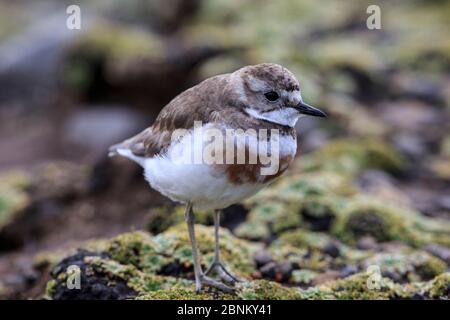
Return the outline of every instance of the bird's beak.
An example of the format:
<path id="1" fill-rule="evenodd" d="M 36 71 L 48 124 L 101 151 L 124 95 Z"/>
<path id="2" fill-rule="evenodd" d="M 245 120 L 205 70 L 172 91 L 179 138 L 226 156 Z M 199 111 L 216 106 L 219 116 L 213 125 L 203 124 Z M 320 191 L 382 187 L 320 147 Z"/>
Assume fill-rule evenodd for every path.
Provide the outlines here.
<path id="1" fill-rule="evenodd" d="M 327 115 L 322 111 L 303 102 L 301 102 L 293 108 L 295 108 L 297 110 L 302 114 L 320 117 L 327 117 Z"/>

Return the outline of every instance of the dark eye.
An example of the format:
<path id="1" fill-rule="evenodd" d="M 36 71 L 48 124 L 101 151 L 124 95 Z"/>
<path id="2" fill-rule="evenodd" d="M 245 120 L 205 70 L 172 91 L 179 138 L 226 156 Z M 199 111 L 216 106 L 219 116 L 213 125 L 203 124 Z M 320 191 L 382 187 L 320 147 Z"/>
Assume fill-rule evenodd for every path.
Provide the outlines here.
<path id="1" fill-rule="evenodd" d="M 274 91 L 270 91 L 264 94 L 267 100 L 271 101 L 275 101 L 279 99 L 279 96 L 277 92 Z"/>

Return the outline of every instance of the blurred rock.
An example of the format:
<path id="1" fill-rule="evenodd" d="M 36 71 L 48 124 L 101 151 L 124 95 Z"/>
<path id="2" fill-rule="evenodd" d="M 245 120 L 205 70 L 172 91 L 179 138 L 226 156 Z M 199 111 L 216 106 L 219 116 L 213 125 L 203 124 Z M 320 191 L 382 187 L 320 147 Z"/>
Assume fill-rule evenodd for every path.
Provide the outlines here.
<path id="1" fill-rule="evenodd" d="M 393 142 L 397 150 L 408 156 L 413 159 L 418 160 L 426 155 L 429 151 L 423 139 L 424 138 L 419 137 L 415 134 L 408 134 L 403 133 L 393 136 Z"/>
<path id="2" fill-rule="evenodd" d="M 371 250 L 375 251 L 379 248 L 377 243 L 373 237 L 363 237 L 357 240 L 356 247 L 361 250 Z"/>
<path id="3" fill-rule="evenodd" d="M 91 155 L 97 157 L 107 153 L 107 149 L 111 145 L 119 142 L 138 132 L 147 125 L 148 125 L 141 114 L 127 107 L 108 105 L 86 105 L 76 108 L 75 112 L 68 117 L 63 127 L 63 140 L 70 144 L 86 150 Z"/>
<path id="4" fill-rule="evenodd" d="M 340 254 L 340 244 L 338 241 L 332 240 L 333 241 L 329 241 L 322 249 L 323 252 L 333 258 L 337 258 Z"/>
<path id="5" fill-rule="evenodd" d="M 273 261 L 273 259 L 269 252 L 265 251 L 266 250 L 261 250 L 256 253 L 254 257 L 254 260 L 258 268 L 268 264 L 269 263 Z"/>
<path id="6" fill-rule="evenodd" d="M 441 259 L 446 262 L 449 267 L 450 265 L 450 249 L 447 247 L 439 245 L 434 244 L 430 244 L 425 247 L 425 250 Z"/>
<path id="7" fill-rule="evenodd" d="M 50 14 L 47 10 L 45 19 L 37 19 L 29 23 L 27 28 L 0 45 L 0 84 L 2 88 L 0 95 L 0 101 L 11 99 L 15 101 L 32 100 L 27 103 L 44 103 L 49 97 L 53 97 L 57 88 L 58 61 L 62 58 L 66 46 L 81 34 L 88 31 L 95 17 L 87 11 L 83 15 L 83 30 L 70 30 L 65 27 L 67 17 L 64 5 L 57 5 L 57 8 L 53 8 Z"/>

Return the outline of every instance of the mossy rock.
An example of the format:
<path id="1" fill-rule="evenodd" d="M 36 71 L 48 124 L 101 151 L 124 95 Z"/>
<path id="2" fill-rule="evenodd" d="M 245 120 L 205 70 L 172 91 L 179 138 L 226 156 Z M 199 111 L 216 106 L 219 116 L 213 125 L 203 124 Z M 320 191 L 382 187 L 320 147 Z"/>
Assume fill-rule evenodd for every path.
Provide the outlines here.
<path id="1" fill-rule="evenodd" d="M 237 295 L 240 298 L 246 300 L 292 300 L 301 299 L 302 297 L 301 291 L 297 288 L 290 288 L 284 287 L 274 282 L 265 280 L 256 280 L 251 282 L 239 284 Z"/>
<path id="2" fill-rule="evenodd" d="M 183 223 L 172 227 L 164 232 L 153 237 L 145 232 L 138 232 L 126 233 L 105 242 L 101 241 L 97 247 L 97 251 L 104 252 L 114 260 L 122 264 L 130 264 L 147 273 L 188 277 L 193 274 L 191 246 L 186 225 Z M 233 237 L 229 231 L 221 228 L 220 233 L 221 237 L 220 241 L 221 255 L 229 268 L 234 272 L 243 276 L 250 274 L 254 271 L 253 262 L 251 258 L 259 246 Z M 212 261 L 214 254 L 214 228 L 196 224 L 196 236 L 199 249 L 202 257 L 201 262 L 203 267 L 207 267 Z M 95 248 L 95 242 L 88 245 L 91 250 Z"/>
<path id="3" fill-rule="evenodd" d="M 320 250 L 332 239 L 328 234 L 319 232 L 312 232 L 308 230 L 304 229 L 297 229 L 292 231 L 284 232 L 276 241 L 280 241 L 280 245 L 289 245 L 298 248 L 304 248 L 316 250 Z"/>
<path id="4" fill-rule="evenodd" d="M 381 278 L 380 280 L 384 285 L 379 289 L 370 289 L 368 283 L 370 275 L 363 273 L 359 273 L 349 277 L 325 283 L 325 284 L 310 288 L 303 291 L 304 298 L 316 300 L 328 299 L 351 300 L 365 300 L 369 299 L 371 300 L 388 299 L 396 295 L 393 289 L 395 286 L 391 280 L 386 278 Z"/>
<path id="5" fill-rule="evenodd" d="M 183 290 L 194 290 L 193 279 L 192 254 L 187 229 L 184 223 L 153 237 L 145 232 L 138 232 L 126 233 L 109 240 L 92 241 L 83 246 L 89 250 L 84 249 L 65 258 L 54 267 L 52 273 L 53 279 L 48 285 L 47 296 L 54 299 L 97 299 L 107 298 L 114 299 L 133 298 L 137 296 L 141 298 L 150 298 L 154 291 Z M 232 272 L 244 278 L 254 272 L 254 267 L 252 258 L 259 246 L 235 238 L 226 230 L 221 230 L 221 255 L 223 260 Z M 198 245 L 201 255 L 203 268 L 207 267 L 212 261 L 214 252 L 214 228 L 197 225 L 196 230 Z M 84 289 L 80 291 L 67 289 L 66 282 L 68 278 L 67 269 L 70 265 L 77 265 L 81 270 L 82 275 L 81 280 L 84 285 Z M 167 292 L 165 298 L 169 298 L 171 293 Z"/>
<path id="6" fill-rule="evenodd" d="M 338 241 L 326 233 L 320 232 L 315 232 L 305 229 L 298 229 L 285 232 L 276 240 L 270 245 L 269 249 L 279 261 L 285 259 L 296 265 L 300 270 L 305 269 L 322 272 L 335 268 L 339 268 L 351 265 L 355 265 L 374 254 L 368 251 L 362 251 L 346 245 Z"/>
<path id="7" fill-rule="evenodd" d="M 137 297 L 136 300 L 215 300 L 219 299 L 224 300 L 233 299 L 234 296 L 217 291 L 212 290 L 208 290 L 200 293 L 195 293 L 195 287 L 193 284 L 191 288 L 183 288 L 163 290 L 159 290 L 144 294 Z"/>
<path id="8" fill-rule="evenodd" d="M 135 275 L 136 269 L 132 266 L 123 266 L 114 261 L 111 261 L 105 254 L 101 254 L 85 251 L 80 251 L 74 255 L 69 256 L 65 258 L 53 268 L 51 274 L 53 279 L 47 282 L 46 297 L 57 300 L 70 300 L 75 299 L 79 300 L 106 299 L 128 299 L 133 297 L 137 294 L 127 283 L 125 276 L 131 277 Z M 100 261 L 105 262 L 109 267 L 99 271 Z M 95 262 L 91 263 L 93 259 Z"/>
<path id="9" fill-rule="evenodd" d="M 301 269 L 303 270 L 294 270 L 292 273 L 292 281 L 297 284 L 309 285 L 310 284 L 316 279 L 319 274 L 318 272 L 311 270 L 305 269 Z"/>
<path id="10" fill-rule="evenodd" d="M 299 204 L 284 203 L 279 201 L 272 201 L 258 204 L 249 211 L 246 222 L 242 223 L 235 231 L 237 236 L 253 240 L 270 237 L 273 234 L 278 234 L 283 231 L 297 227 L 300 223 L 301 219 L 299 212 Z"/>
<path id="11" fill-rule="evenodd" d="M 245 222 L 242 223 L 236 228 L 235 233 L 238 237 L 254 240 L 267 239 L 274 235 L 279 235 L 286 231 L 292 230 L 301 227 L 310 229 L 314 231 L 328 231 L 347 200 L 343 197 L 335 196 L 329 193 L 325 196 L 326 193 L 314 188 L 309 180 L 297 181 L 296 186 L 304 190 L 304 194 L 300 191 L 294 192 L 292 184 L 290 191 L 279 190 L 280 186 L 276 186 L 272 188 L 265 193 L 258 195 L 246 202 L 246 205 L 250 210 Z M 286 193 L 292 192 L 292 196 Z M 279 194 L 278 199 L 275 194 Z"/>
<path id="12" fill-rule="evenodd" d="M 353 243 L 359 238 L 366 236 L 370 236 L 380 241 L 400 240 L 415 246 L 421 245 L 421 240 L 418 234 L 414 232 L 413 218 L 416 213 L 406 209 L 388 205 L 369 198 L 361 197 L 351 201 L 335 222 L 331 231 L 337 237 L 349 243 Z"/>
<path id="13" fill-rule="evenodd" d="M 105 66 L 109 73 L 116 74 L 120 74 L 124 68 L 134 61 L 145 58 L 154 61 L 161 61 L 165 58 L 166 50 L 163 41 L 156 35 L 145 31 L 131 28 L 117 24 L 103 22 L 94 26 L 87 32 L 82 35 L 73 42 L 67 50 L 67 60 L 64 71 L 64 80 L 71 87 L 77 89 L 84 89 L 90 86 L 94 80 L 98 68 L 98 64 Z"/>
<path id="14" fill-rule="evenodd" d="M 354 194 L 358 191 L 352 184 L 352 179 L 339 172 L 320 171 L 308 172 L 303 172 L 301 167 L 302 157 L 293 164 L 293 168 L 279 180 L 269 187 L 262 190 L 252 197 L 243 202 L 250 208 L 255 205 L 273 200 L 289 203 L 295 203 L 315 197 L 326 196 L 328 202 L 336 199 L 330 199 L 330 195 L 343 196 L 349 196 Z"/>
<path id="15" fill-rule="evenodd" d="M 426 284 L 424 290 L 424 294 L 428 297 L 432 299 L 449 299 L 450 297 L 450 273 L 447 272 L 437 276 L 436 278 Z"/>
<path id="16" fill-rule="evenodd" d="M 366 269 L 372 265 L 378 266 L 382 275 L 388 277 L 397 282 L 410 282 L 427 281 L 445 272 L 447 268 L 446 263 L 438 258 L 430 255 L 426 252 L 420 251 L 416 251 L 408 253 L 399 252 L 391 253 L 378 253 L 371 257 L 363 261 L 363 268 Z"/>
<path id="17" fill-rule="evenodd" d="M 214 289 L 205 288 L 202 293 L 195 293 L 194 287 L 154 291 L 137 297 L 138 300 L 181 300 L 210 300 L 215 299 L 228 300 L 232 299 L 255 300 L 284 300 L 301 299 L 302 297 L 300 290 L 296 288 L 286 288 L 275 282 L 264 280 L 257 280 L 249 282 L 237 284 L 235 294 L 225 294 Z"/>
<path id="18" fill-rule="evenodd" d="M 369 168 L 374 168 L 391 172 L 397 172 L 401 171 L 405 168 L 406 164 L 402 156 L 389 146 L 381 141 L 374 139 L 349 139 L 337 139 L 327 144 L 315 152 L 300 159 L 300 170 L 305 172 L 327 170 L 343 173 L 354 176 L 363 170 Z"/>

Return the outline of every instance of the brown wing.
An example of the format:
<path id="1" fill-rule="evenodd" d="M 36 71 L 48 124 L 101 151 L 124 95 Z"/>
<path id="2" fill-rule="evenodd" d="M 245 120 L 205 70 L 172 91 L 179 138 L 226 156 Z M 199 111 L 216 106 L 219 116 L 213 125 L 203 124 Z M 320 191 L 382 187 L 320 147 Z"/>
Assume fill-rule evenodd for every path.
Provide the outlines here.
<path id="1" fill-rule="evenodd" d="M 194 87 L 185 91 L 176 97 L 167 105 L 163 108 L 152 126 L 143 131 L 135 136 L 128 139 L 121 143 L 114 145 L 109 148 L 109 156 L 117 154 L 117 149 L 126 149 L 131 151 L 135 156 L 144 157 L 152 157 L 165 151 L 170 144 L 173 132 L 177 129 L 190 129 L 194 127 L 194 122 L 199 121 L 206 123 L 214 122 L 219 120 L 224 111 L 220 109 L 220 104 L 217 93 L 223 86 L 221 85 L 225 75 L 210 78 L 206 80 Z"/>

